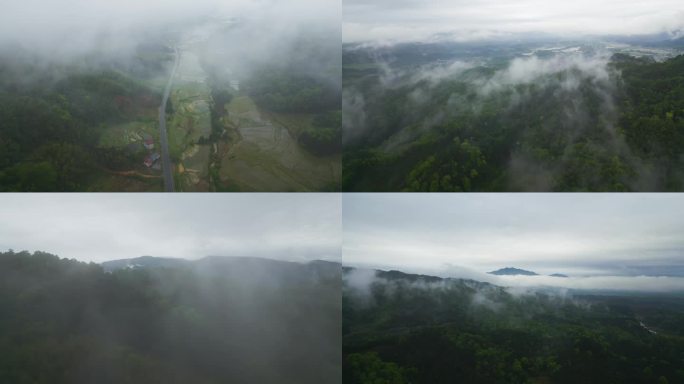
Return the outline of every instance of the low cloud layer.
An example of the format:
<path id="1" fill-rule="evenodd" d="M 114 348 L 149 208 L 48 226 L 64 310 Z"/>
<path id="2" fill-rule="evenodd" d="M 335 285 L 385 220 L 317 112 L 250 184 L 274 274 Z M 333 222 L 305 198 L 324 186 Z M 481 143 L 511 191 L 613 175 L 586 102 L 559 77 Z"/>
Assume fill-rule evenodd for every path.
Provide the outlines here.
<path id="1" fill-rule="evenodd" d="M 500 287 L 504 287 L 507 292 L 515 296 L 534 294 L 540 290 L 550 294 L 567 295 L 571 290 L 576 291 L 600 290 L 606 292 L 644 292 L 653 293 L 684 292 L 684 277 L 660 276 L 605 276 L 557 277 L 545 275 L 531 276 L 500 276 L 472 271 L 462 268 L 447 268 L 436 270 L 426 270 L 418 268 L 409 268 L 415 273 L 431 276 L 472 280 L 489 283 Z M 345 286 L 353 289 L 356 295 L 363 300 L 370 296 L 372 285 L 376 283 L 387 284 L 387 280 L 378 277 L 375 269 L 367 268 L 354 268 L 343 276 Z M 447 279 L 437 282 L 431 282 L 419 281 L 411 284 L 415 288 L 442 289 L 449 286 Z M 474 304 L 486 306 L 492 304 L 483 292 L 478 291 L 473 298 Z"/>
<path id="2" fill-rule="evenodd" d="M 566 72 L 570 74 L 560 81 L 561 88 L 565 91 L 576 91 L 580 86 L 582 76 L 590 79 L 595 83 L 609 83 L 610 77 L 608 66 L 610 58 L 608 54 L 593 56 L 578 55 L 558 55 L 548 59 L 541 59 L 535 56 L 518 58 L 513 59 L 505 69 L 498 71 L 490 78 L 482 82 L 481 92 L 485 94 L 520 84 L 539 83 L 540 78 L 551 75 Z M 552 81 L 559 82 L 558 78 Z"/>
<path id="3" fill-rule="evenodd" d="M 220 256 L 251 256 L 298 261 L 317 259 L 340 261 L 341 233 L 341 207 L 339 194 L 224 194 L 214 195 L 192 194 L 188 195 L 130 194 L 41 194 L 6 194 L 0 197 L 0 250 L 40 250 L 56 254 L 63 257 L 95 262 L 146 255 L 171 257 L 196 258 L 213 255 Z"/>
<path id="4" fill-rule="evenodd" d="M 27 0 L 4 5 L 0 20 L 0 54 L 4 51 L 11 53 L 18 48 L 38 57 L 42 60 L 67 61 L 83 55 L 112 55 L 118 58 L 131 52 L 138 44 L 154 42 L 167 43 L 190 33 L 206 33 L 212 22 L 229 20 L 249 24 L 252 31 L 260 30 L 260 36 L 245 32 L 241 43 L 245 47 L 237 47 L 226 42 L 223 48 L 241 52 L 248 49 L 266 55 L 268 50 L 276 48 L 278 40 L 281 46 L 288 45 L 301 28 L 308 28 L 312 25 L 327 25 L 339 31 L 341 3 L 331 0 L 297 0 L 285 2 L 274 0 L 239 0 L 227 2 L 218 0 L 172 1 L 153 0 L 141 2 L 132 0 L 115 1 L 111 0 L 65 0 L 51 1 Z"/>
<path id="5" fill-rule="evenodd" d="M 563 104 L 569 129 L 577 130 L 586 125 L 587 106 L 582 103 L 581 87 L 588 87 L 600 97 L 600 109 L 603 120 L 608 123 L 611 136 L 616 136 L 611 127 L 617 118 L 615 101 L 616 87 L 620 74 L 609 66 L 610 56 L 609 51 L 600 51 L 589 54 L 578 52 L 579 47 L 568 47 L 565 52 L 546 58 L 540 58 L 533 54 L 514 58 L 503 67 L 487 71 L 493 67 L 484 60 L 479 58 L 432 62 L 414 67 L 403 67 L 392 62 L 391 58 L 377 56 L 374 63 L 378 69 L 377 84 L 371 87 L 362 83 L 346 85 L 343 93 L 344 139 L 346 143 L 362 140 L 364 136 L 373 135 L 371 123 L 377 119 L 368 118 L 376 104 L 382 104 L 383 92 L 398 90 L 409 94 L 401 108 L 402 122 L 405 126 L 417 125 L 424 129 L 441 124 L 450 119 L 459 119 L 459 114 L 471 112 L 479 114 L 485 104 L 496 100 L 504 94 L 509 102 L 503 109 L 510 109 L 526 103 L 541 90 L 549 90 L 555 98 L 562 98 L 571 102 Z M 513 172 L 524 174 L 535 167 L 519 159 L 513 159 L 511 166 Z M 445 97 L 444 86 L 450 83 L 455 84 L 458 89 L 468 89 L 461 92 L 453 92 Z M 616 140 L 610 145 L 629 156 L 629 151 L 621 141 Z M 514 179 L 524 180 L 515 189 L 538 185 L 522 176 Z M 415 134 L 420 131 L 402 132 L 406 135 Z M 407 140 L 399 134 L 395 141 Z M 384 149 L 393 148 L 390 142 Z M 535 190 L 542 190 L 550 188 L 539 187 Z M 370 88 L 361 92 L 363 86 Z"/>
<path id="6" fill-rule="evenodd" d="M 631 284 L 645 289 L 649 286 L 674 288 L 682 287 L 682 280 L 673 278 L 680 275 L 684 262 L 684 203 L 679 195 L 559 194 L 406 194 L 397 195 L 356 194 L 343 196 L 344 236 L 343 259 L 346 264 L 467 278 L 503 285 L 542 285 L 552 283 L 570 288 L 595 287 L 627 287 Z M 571 279 L 539 277 L 506 280 L 485 273 L 502 267 L 518 267 L 546 275 L 556 273 L 571 275 Z M 640 275 L 667 276 L 672 278 L 632 278 Z"/>
<path id="7" fill-rule="evenodd" d="M 345 42 L 422 41 L 433 39 L 437 36 L 459 41 L 466 41 L 496 38 L 509 38 L 518 34 L 537 34 L 541 33 L 561 35 L 616 34 L 630 35 L 635 34 L 669 33 L 673 36 L 679 36 L 684 25 L 684 4 L 675 0 L 660 0 L 648 2 L 629 0 L 615 0 L 599 2 L 584 0 L 570 2 L 557 0 L 545 1 L 540 0 L 500 1 L 483 0 L 467 1 L 432 0 L 428 1 L 410 0 L 395 1 L 385 0 L 351 0 L 344 2 L 343 13 L 344 17 L 343 36 Z"/>
<path id="8" fill-rule="evenodd" d="M 523 287 L 556 287 L 581 290 L 631 291 L 654 292 L 684 292 L 684 278 L 680 277 L 656 276 L 598 276 L 570 277 L 566 278 L 547 276 L 498 276 L 493 283 L 512 288 L 514 292 L 516 288 Z"/>

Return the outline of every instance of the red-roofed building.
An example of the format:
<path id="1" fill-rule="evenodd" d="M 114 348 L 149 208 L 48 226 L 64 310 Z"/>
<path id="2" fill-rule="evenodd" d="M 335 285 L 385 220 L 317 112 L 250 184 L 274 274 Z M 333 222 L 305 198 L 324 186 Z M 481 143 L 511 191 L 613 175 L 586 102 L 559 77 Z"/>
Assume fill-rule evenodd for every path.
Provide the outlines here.
<path id="1" fill-rule="evenodd" d="M 145 158 L 144 163 L 147 167 L 152 167 L 153 164 L 160 158 L 160 154 L 155 152 L 149 155 Z"/>

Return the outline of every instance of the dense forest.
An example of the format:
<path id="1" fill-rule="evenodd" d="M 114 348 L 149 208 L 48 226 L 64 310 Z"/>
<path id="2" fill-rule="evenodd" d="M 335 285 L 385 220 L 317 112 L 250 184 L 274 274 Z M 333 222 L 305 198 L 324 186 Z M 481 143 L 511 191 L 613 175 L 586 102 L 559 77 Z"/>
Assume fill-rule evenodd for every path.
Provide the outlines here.
<path id="1" fill-rule="evenodd" d="M 343 275 L 343 380 L 344 384 L 409 383 L 591 383 L 678 383 L 684 381 L 684 302 L 681 295 L 643 295 L 633 294 L 605 296 L 585 292 L 577 295 L 551 290 L 518 292 L 482 282 L 407 274 L 396 271 L 385 272 L 345 268 Z"/>
<path id="2" fill-rule="evenodd" d="M 108 263 L 105 271 L 101 265 L 62 259 L 49 253 L 0 252 L 0 382 L 7 383 L 242 383 L 335 383 L 341 378 L 340 355 L 340 264 L 318 261 L 302 264 L 261 259 L 212 257 L 194 261 L 170 263 L 167 259 L 144 258 L 120 265 Z"/>
<path id="3" fill-rule="evenodd" d="M 157 46 L 139 48 L 147 51 L 125 63 L 96 64 L 86 65 L 86 69 L 66 64 L 30 65 L 30 58 L 18 54 L 12 57 L 0 55 L 0 191 L 87 191 L 89 179 L 103 172 L 129 169 L 140 163 L 141 155 L 132 154 L 123 149 L 99 147 L 98 142 L 105 125 L 135 120 L 146 109 L 153 109 L 160 104 L 160 92 L 149 89 L 141 80 L 163 71 L 169 54 L 165 48 Z"/>
<path id="4" fill-rule="evenodd" d="M 375 63 L 358 63 L 358 52 L 351 52 L 344 74 L 345 88 L 344 106 L 345 120 L 343 189 L 352 191 L 679 191 L 684 189 L 683 159 L 684 123 L 684 55 L 663 62 L 617 54 L 604 62 L 597 58 L 536 57 L 496 62 L 489 66 L 437 67 L 428 65 L 393 67 L 377 57 Z"/>

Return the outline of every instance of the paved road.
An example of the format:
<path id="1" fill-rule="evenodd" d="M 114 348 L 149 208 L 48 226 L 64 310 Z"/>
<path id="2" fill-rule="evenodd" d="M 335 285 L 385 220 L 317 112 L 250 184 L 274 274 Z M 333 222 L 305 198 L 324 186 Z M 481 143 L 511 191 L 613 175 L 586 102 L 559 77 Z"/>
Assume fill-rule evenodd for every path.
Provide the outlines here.
<path id="1" fill-rule="evenodd" d="M 162 103 L 159 109 L 160 135 L 162 169 L 164 181 L 164 188 L 165 192 L 174 192 L 173 167 L 170 160 L 168 145 L 168 140 L 166 126 L 166 106 L 173 81 L 179 62 L 180 54 L 177 48 L 174 48 L 175 52 L 175 63 L 170 77 L 164 92 Z"/>

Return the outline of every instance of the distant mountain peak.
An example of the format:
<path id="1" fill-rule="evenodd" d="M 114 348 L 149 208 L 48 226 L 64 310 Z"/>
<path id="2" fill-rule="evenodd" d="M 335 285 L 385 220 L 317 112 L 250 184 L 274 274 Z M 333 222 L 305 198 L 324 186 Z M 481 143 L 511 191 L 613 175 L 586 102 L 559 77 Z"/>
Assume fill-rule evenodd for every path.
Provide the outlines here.
<path id="1" fill-rule="evenodd" d="M 570 276 L 564 275 L 566 274 L 555 273 L 548 276 L 555 277 L 563 278 L 567 278 Z"/>
<path id="2" fill-rule="evenodd" d="M 511 267 L 506 267 L 494 271 L 488 272 L 489 274 L 498 275 L 518 275 L 533 276 L 538 275 L 537 273 L 530 271 L 522 269 Z"/>
<path id="3" fill-rule="evenodd" d="M 106 261 L 101 263 L 101 265 L 105 271 L 110 272 L 122 269 L 135 269 L 140 268 L 147 269 L 188 267 L 195 268 L 199 267 L 206 268 L 219 268 L 237 266 L 245 267 L 249 266 L 262 268 L 269 267 L 281 268 L 285 266 L 308 265 L 311 269 L 321 271 L 327 273 L 336 273 L 342 265 L 338 262 L 319 260 L 313 260 L 305 262 L 299 262 L 265 258 L 259 257 L 235 256 L 216 256 L 212 255 L 197 259 L 192 260 L 181 258 L 158 257 L 152 256 L 144 256 L 133 258 Z"/>

